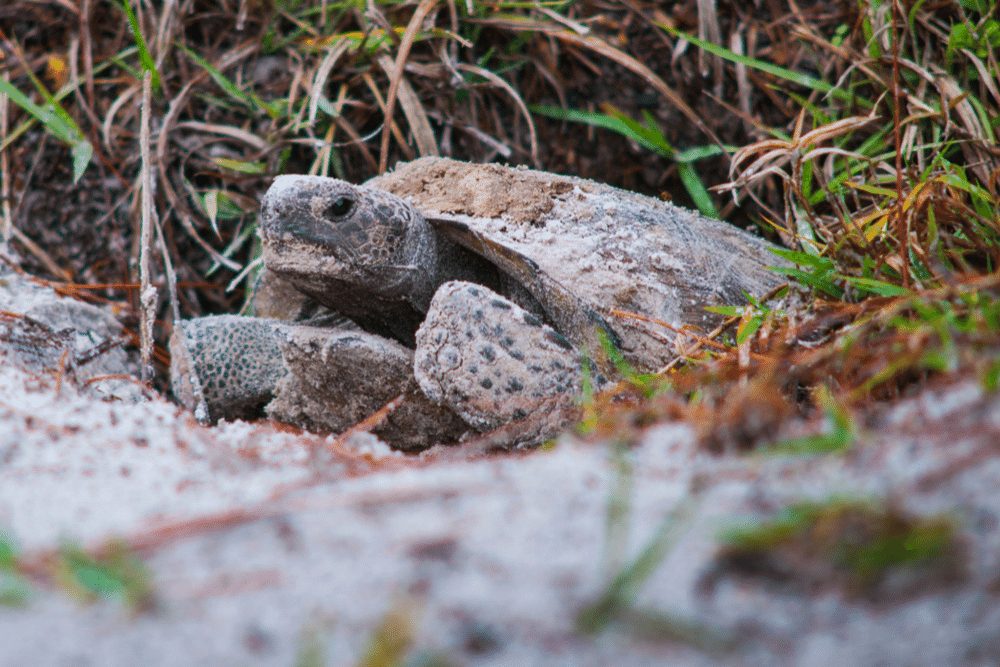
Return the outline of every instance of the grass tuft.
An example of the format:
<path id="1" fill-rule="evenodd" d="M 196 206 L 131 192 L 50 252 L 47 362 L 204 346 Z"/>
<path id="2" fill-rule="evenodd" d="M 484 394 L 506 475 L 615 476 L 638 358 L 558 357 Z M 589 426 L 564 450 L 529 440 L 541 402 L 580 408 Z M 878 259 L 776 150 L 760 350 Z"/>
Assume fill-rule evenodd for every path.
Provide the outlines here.
<path id="1" fill-rule="evenodd" d="M 964 566 L 964 552 L 954 522 L 946 517 L 917 517 L 892 506 L 854 500 L 833 499 L 825 502 L 807 502 L 789 506 L 773 518 L 734 526 L 723 533 L 722 540 L 726 545 L 720 557 L 723 562 L 741 572 L 763 574 L 770 577 L 783 577 L 809 585 L 836 583 L 852 593 L 877 594 L 880 586 L 895 578 L 897 584 L 904 574 L 912 578 L 907 584 L 919 591 L 960 576 Z"/>
<path id="2" fill-rule="evenodd" d="M 364 656 L 358 661 L 358 667 L 396 667 L 404 664 L 415 640 L 418 610 L 417 602 L 409 597 L 402 597 L 384 615 L 381 622 L 370 637 Z"/>
<path id="3" fill-rule="evenodd" d="M 0 606 L 13 607 L 20 607 L 27 604 L 31 595 L 31 590 L 27 581 L 20 572 L 16 547 L 12 539 L 4 531 L 0 529 Z"/>
<path id="4" fill-rule="evenodd" d="M 131 552 L 123 542 L 112 542 L 100 555 L 94 556 L 73 545 L 64 545 L 60 550 L 55 567 L 56 578 L 65 590 L 83 602 L 92 602 L 100 598 L 120 602 L 134 612 L 148 611 L 155 604 L 155 593 L 148 570 L 139 558 Z"/>

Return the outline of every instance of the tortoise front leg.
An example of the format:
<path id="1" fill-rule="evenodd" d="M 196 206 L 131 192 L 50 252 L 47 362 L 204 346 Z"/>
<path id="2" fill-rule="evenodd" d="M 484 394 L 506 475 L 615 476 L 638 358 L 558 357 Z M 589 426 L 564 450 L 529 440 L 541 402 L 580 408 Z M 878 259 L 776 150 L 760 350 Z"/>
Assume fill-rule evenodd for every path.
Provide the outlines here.
<path id="1" fill-rule="evenodd" d="M 277 320 L 221 315 L 176 322 L 170 341 L 172 391 L 179 402 L 192 411 L 201 422 L 208 423 L 223 419 L 247 418 L 256 416 L 273 395 L 274 387 L 285 372 L 280 346 L 288 324 Z"/>
<path id="2" fill-rule="evenodd" d="M 453 280 L 441 286 L 433 298 L 425 320 L 417 332 L 414 370 L 417 383 L 431 400 L 452 410 L 475 429 L 483 432 L 519 423 L 523 428 L 515 429 L 517 444 L 537 443 L 558 433 L 573 419 L 582 384 L 580 354 L 564 337 L 515 303 L 480 285 Z"/>

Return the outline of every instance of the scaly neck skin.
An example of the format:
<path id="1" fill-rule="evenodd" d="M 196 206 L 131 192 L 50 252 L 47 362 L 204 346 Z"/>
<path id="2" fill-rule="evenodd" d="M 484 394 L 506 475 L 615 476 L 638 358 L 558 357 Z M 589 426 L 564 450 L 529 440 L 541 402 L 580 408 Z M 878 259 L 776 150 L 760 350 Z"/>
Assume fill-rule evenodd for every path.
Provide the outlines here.
<path id="1" fill-rule="evenodd" d="M 366 331 L 394 339 L 410 347 L 414 346 L 415 332 L 424 318 L 424 311 L 418 311 L 408 301 L 388 298 L 352 284 L 340 283 L 328 278 L 318 290 L 315 281 L 308 281 L 309 285 L 294 283 L 299 290 L 317 302 L 350 319 Z"/>
<path id="2" fill-rule="evenodd" d="M 423 318 L 438 283 L 438 273 L 434 264 L 436 253 L 433 238 L 412 245 L 421 255 L 405 263 L 393 262 L 392 266 L 347 262 L 319 244 L 303 242 L 295 238 L 279 238 L 273 236 L 265 239 L 265 261 L 269 269 L 314 301 L 353 320 L 365 330 L 396 339 L 412 347 L 416 330 Z"/>
<path id="3" fill-rule="evenodd" d="M 366 331 L 393 338 L 412 348 L 416 330 L 423 320 L 434 294 L 443 283 L 453 280 L 464 280 L 485 285 L 501 293 L 505 292 L 501 275 L 493 265 L 470 251 L 448 240 L 435 235 L 413 246 L 421 250 L 407 266 L 414 270 L 401 271 L 395 268 L 381 271 L 376 267 L 366 267 L 363 278 L 353 276 L 347 280 L 322 273 L 299 269 L 293 270 L 288 265 L 269 267 L 313 300 L 351 319 Z"/>

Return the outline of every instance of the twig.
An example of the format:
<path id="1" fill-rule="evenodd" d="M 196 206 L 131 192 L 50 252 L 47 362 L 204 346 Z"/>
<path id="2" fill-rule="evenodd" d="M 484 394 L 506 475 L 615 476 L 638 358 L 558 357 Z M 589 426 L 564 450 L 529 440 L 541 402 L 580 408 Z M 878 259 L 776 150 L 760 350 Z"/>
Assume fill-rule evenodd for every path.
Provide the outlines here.
<path id="1" fill-rule="evenodd" d="M 20 244 L 33 256 L 53 275 L 61 277 L 64 281 L 73 282 L 73 274 L 68 270 L 60 266 L 52 256 L 47 252 L 41 246 L 19 229 L 12 225 L 10 228 L 11 238 L 15 240 Z"/>
<path id="2" fill-rule="evenodd" d="M 405 398 L 405 394 L 400 394 L 371 414 L 349 428 L 337 437 L 333 444 L 328 449 L 333 452 L 339 452 L 343 450 L 345 444 L 350 437 L 356 433 L 363 432 L 367 432 L 378 426 L 396 410 Z"/>
<path id="3" fill-rule="evenodd" d="M 173 321 L 176 322 L 181 319 L 177 289 L 177 279 L 173 264 L 166 242 L 159 217 L 154 214 L 154 219 L 157 235 L 158 243 L 164 264 L 164 269 L 167 280 L 167 292 Z"/>
<path id="4" fill-rule="evenodd" d="M 4 149 L 0 154 L 0 248 L 5 248 L 10 239 L 13 227 L 12 220 L 12 213 L 10 203 L 10 184 L 9 151 Z M 8 130 L 9 98 L 6 94 L 0 94 L 0 142 L 5 142 Z"/>
<path id="5" fill-rule="evenodd" d="M 140 327 L 141 377 L 144 382 L 151 381 L 153 374 L 152 362 L 153 342 L 153 328 L 157 298 L 157 290 L 151 283 L 150 257 L 151 253 L 153 225 L 152 180 L 152 165 L 150 153 L 150 128 L 152 75 L 150 71 L 145 71 L 143 81 L 143 96 L 142 100 L 140 134 L 141 168 L 140 184 L 141 190 L 141 215 L 139 260 L 140 278 Z"/>
<path id="6" fill-rule="evenodd" d="M 684 350 L 684 353 L 678 356 L 662 368 L 657 371 L 657 375 L 663 375 L 671 370 L 692 354 L 700 350 L 705 345 L 701 340 L 697 340 L 691 348 Z M 706 339 L 714 341 L 717 337 L 742 319 L 741 316 L 733 316 L 728 318 L 705 337 Z M 788 283 L 782 283 L 759 298 L 758 303 L 765 303 L 773 298 L 784 289 L 788 287 Z"/>
<path id="7" fill-rule="evenodd" d="M 416 9 L 403 35 L 396 58 L 386 101 L 385 115 L 387 123 L 391 123 L 393 113 L 406 62 L 412 46 L 425 18 L 436 5 L 439 0 L 422 0 Z M 380 149 L 379 166 L 379 173 L 384 173 L 388 165 L 389 133 L 383 133 Z"/>
<path id="8" fill-rule="evenodd" d="M 908 232 L 903 210 L 903 186 L 902 173 L 903 165 L 900 110 L 901 106 L 900 77 L 900 62 L 899 45 L 902 29 L 900 24 L 899 5 L 899 0 L 892 0 L 892 53 L 893 63 L 892 89 L 894 104 L 893 130 L 894 136 L 896 182 L 896 199 L 895 203 L 896 233 L 898 238 L 903 288 L 909 288 L 910 284 L 908 236 Z"/>
<path id="9" fill-rule="evenodd" d="M 118 381 L 130 383 L 137 385 L 142 391 L 146 397 L 151 399 L 160 398 L 160 395 L 153 389 L 136 379 L 133 375 L 126 373 L 113 373 L 109 374 L 102 374 L 93 376 L 82 382 L 82 386 L 87 387 L 97 383 L 111 381 Z"/>
<path id="10" fill-rule="evenodd" d="M 663 320 L 634 312 L 616 308 L 611 308 L 604 311 L 609 315 L 613 316 L 620 319 L 633 320 L 654 324 L 661 326 L 679 335 L 688 336 L 703 345 L 707 345 L 720 351 L 727 352 L 731 351 L 735 349 L 712 340 L 711 336 L 707 337 L 687 329 L 673 325 Z M 757 355 L 762 359 L 767 359 L 763 356 Z"/>

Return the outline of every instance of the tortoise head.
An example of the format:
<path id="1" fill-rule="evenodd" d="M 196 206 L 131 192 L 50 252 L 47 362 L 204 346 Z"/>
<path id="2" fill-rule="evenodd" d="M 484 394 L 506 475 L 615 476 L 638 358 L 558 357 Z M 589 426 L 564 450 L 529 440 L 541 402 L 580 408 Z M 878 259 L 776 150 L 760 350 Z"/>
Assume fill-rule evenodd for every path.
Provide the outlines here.
<path id="1" fill-rule="evenodd" d="M 383 191 L 326 177 L 289 175 L 277 177 L 263 198 L 261 217 L 264 262 L 268 269 L 287 279 L 302 290 L 324 301 L 323 295 L 341 293 L 372 294 L 385 299 L 406 301 L 419 307 L 423 300 L 429 301 L 436 248 L 435 234 L 419 212 L 402 199 Z"/>

